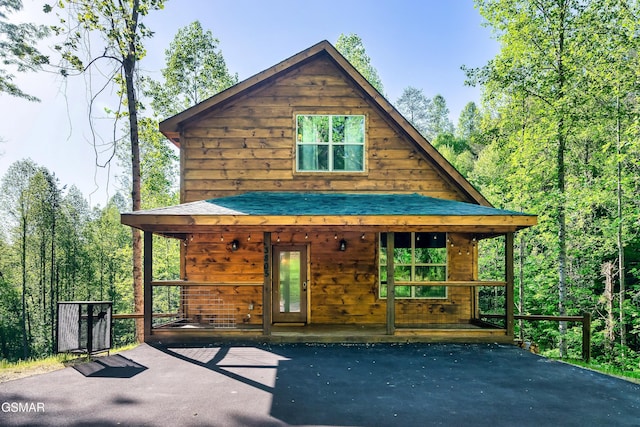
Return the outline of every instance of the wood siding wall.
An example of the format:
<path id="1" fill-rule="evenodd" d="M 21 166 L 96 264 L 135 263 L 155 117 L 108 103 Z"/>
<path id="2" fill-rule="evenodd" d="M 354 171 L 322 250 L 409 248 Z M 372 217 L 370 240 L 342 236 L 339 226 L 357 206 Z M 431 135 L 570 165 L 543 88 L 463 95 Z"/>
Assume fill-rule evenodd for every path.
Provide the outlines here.
<path id="1" fill-rule="evenodd" d="M 386 300 L 378 298 L 378 233 L 342 232 L 334 233 L 318 230 L 305 232 L 292 232 L 272 233 L 272 245 L 307 245 L 309 257 L 309 293 L 310 301 L 309 322 L 319 324 L 384 324 L 386 320 Z M 190 236 L 185 251 L 185 279 L 191 282 L 219 282 L 220 286 L 192 286 L 192 293 L 186 292 L 185 309 L 206 316 L 207 299 L 213 296 L 233 305 L 237 324 L 262 325 L 263 234 L 229 233 L 223 235 L 197 234 Z M 396 300 L 396 322 L 398 326 L 408 326 L 413 324 L 468 323 L 472 316 L 472 300 L 473 292 L 470 288 L 451 287 L 445 300 Z M 468 235 L 450 235 L 455 245 L 448 247 L 448 280 L 472 280 L 478 277 L 474 267 L 478 249 Z M 347 240 L 347 250 L 343 252 L 338 250 L 340 238 Z M 232 252 L 230 245 L 235 238 L 240 243 L 238 251 Z"/>
<path id="2" fill-rule="evenodd" d="M 435 197 L 463 200 L 463 196 L 441 177 L 425 158 L 400 132 L 389 124 L 377 109 L 372 108 L 365 98 L 328 58 L 323 57 L 298 67 L 244 96 L 220 106 L 216 110 L 186 126 L 181 134 L 181 193 L 182 203 L 254 191 L 313 191 L 418 193 Z M 366 164 L 364 173 L 295 173 L 295 114 L 364 114 L 366 118 Z"/>
<path id="3" fill-rule="evenodd" d="M 189 236 L 185 250 L 184 279 L 195 283 L 216 283 L 220 286 L 185 286 L 183 307 L 186 317 L 193 318 L 197 315 L 207 317 L 215 314 L 211 301 L 213 298 L 222 300 L 225 305 L 232 305 L 235 313 L 235 322 L 239 325 L 244 323 L 262 325 L 263 253 L 263 235 L 230 234 L 194 234 Z M 236 238 L 240 244 L 236 252 L 231 251 L 231 243 Z"/>

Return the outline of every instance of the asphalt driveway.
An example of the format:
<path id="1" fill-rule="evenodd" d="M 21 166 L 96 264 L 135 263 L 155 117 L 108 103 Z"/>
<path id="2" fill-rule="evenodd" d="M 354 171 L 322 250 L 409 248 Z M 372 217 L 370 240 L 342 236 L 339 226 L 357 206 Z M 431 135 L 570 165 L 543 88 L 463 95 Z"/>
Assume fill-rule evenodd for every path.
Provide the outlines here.
<path id="1" fill-rule="evenodd" d="M 377 345 L 288 345 L 184 347 L 153 347 L 146 345 L 76 367 L 0 384 L 0 425 L 61 426 L 261 426 L 302 425 L 343 426 L 513 426 L 640 426 L 640 385 L 545 359 L 512 346 L 495 345 L 423 344 Z"/>

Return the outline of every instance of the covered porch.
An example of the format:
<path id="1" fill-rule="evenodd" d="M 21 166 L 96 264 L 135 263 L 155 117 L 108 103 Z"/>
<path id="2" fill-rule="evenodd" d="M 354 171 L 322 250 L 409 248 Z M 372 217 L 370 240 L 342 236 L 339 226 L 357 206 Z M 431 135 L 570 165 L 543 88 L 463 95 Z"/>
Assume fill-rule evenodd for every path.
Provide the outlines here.
<path id="1" fill-rule="evenodd" d="M 254 340 L 273 342 L 419 342 L 441 341 L 482 342 L 509 342 L 513 340 L 513 232 L 536 223 L 536 217 L 472 204 L 416 195 L 289 193 L 253 193 L 125 214 L 121 222 L 144 231 L 145 340 L 152 342 Z M 387 253 L 394 253 L 394 233 L 447 236 L 447 275 L 441 280 L 396 282 L 392 273 L 381 284 L 381 271 L 396 271 L 396 256 L 378 257 L 382 246 Z M 304 248 L 304 289 L 299 296 L 306 307 L 302 322 L 287 317 L 281 322 L 274 286 L 277 281 L 277 251 L 281 248 Z M 181 280 L 161 281 L 153 279 L 153 233 L 182 241 Z M 478 281 L 478 240 L 504 235 L 504 280 Z M 503 288 L 504 318 L 500 326 L 482 321 L 478 297 L 480 288 Z M 447 298 L 410 300 L 397 295 L 396 289 L 432 287 L 447 289 Z M 166 300 L 173 302 L 161 310 L 156 302 Z M 381 235 L 385 235 L 385 245 L 381 244 Z"/>

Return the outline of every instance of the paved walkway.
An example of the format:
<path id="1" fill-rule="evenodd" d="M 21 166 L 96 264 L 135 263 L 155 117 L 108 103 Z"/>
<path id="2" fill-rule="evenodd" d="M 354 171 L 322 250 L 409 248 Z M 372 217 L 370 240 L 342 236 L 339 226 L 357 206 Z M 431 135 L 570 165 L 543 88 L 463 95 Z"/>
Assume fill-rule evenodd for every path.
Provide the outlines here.
<path id="1" fill-rule="evenodd" d="M 378 345 L 293 345 L 156 348 L 146 345 L 77 367 L 0 384 L 0 425 L 61 426 L 274 426 L 290 425 L 357 426 L 605 426 L 640 426 L 640 385 L 545 359 L 512 346 L 488 345 L 424 344 Z"/>

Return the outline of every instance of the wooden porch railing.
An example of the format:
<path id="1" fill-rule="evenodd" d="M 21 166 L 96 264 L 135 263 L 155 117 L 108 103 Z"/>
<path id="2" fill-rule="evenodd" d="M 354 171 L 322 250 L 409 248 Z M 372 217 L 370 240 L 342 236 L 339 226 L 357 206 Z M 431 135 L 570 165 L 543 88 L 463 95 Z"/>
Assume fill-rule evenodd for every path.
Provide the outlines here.
<path id="1" fill-rule="evenodd" d="M 144 314 L 142 313 L 117 313 L 119 314 L 115 314 L 111 315 L 112 319 L 133 319 L 144 318 Z M 153 314 L 153 316 L 154 317 L 164 318 L 173 317 L 177 316 L 177 313 L 157 313 Z"/>
<path id="2" fill-rule="evenodd" d="M 561 321 L 578 322 L 582 323 L 582 358 L 587 364 L 590 360 L 591 352 L 591 314 L 586 312 L 581 316 L 559 316 L 537 315 L 514 315 L 514 320 L 537 321 Z M 496 314 L 483 314 L 479 317 L 491 319 L 491 318 L 498 319 L 504 318 L 504 315 Z"/>

